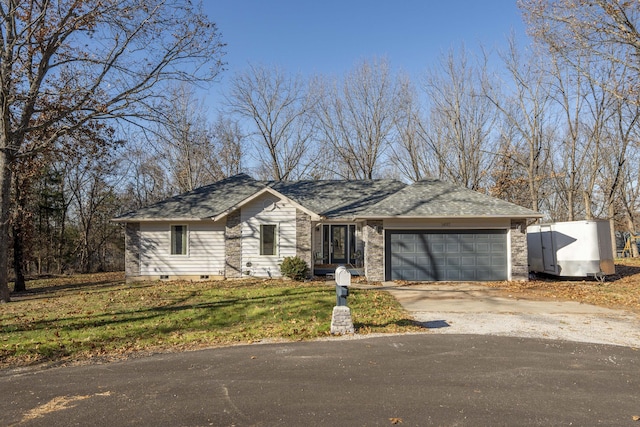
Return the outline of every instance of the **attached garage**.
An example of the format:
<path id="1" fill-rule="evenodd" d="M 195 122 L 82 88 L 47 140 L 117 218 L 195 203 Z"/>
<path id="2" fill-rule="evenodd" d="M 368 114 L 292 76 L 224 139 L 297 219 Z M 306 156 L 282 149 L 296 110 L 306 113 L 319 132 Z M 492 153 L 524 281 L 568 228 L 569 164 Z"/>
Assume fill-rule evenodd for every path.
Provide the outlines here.
<path id="1" fill-rule="evenodd" d="M 492 229 L 484 230 L 458 230 L 454 231 L 424 230 L 389 230 L 385 231 L 385 280 L 430 281 L 495 281 L 508 279 L 507 230 Z"/>

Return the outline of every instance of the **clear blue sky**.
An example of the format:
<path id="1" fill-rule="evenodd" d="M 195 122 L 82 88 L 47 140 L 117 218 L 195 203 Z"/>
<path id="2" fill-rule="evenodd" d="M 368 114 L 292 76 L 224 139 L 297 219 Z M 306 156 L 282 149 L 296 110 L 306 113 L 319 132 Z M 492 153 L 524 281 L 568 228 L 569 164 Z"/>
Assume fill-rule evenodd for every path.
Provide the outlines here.
<path id="1" fill-rule="evenodd" d="M 276 64 L 292 73 L 334 75 L 342 75 L 353 67 L 357 61 L 386 56 L 394 69 L 407 71 L 413 78 L 417 78 L 444 53 L 463 44 L 470 53 L 481 44 L 489 49 L 503 48 L 510 31 L 515 31 L 521 41 L 526 42 L 524 25 L 515 0 L 271 0 L 204 0 L 204 7 L 211 20 L 217 24 L 227 45 L 225 58 L 227 69 L 209 93 L 215 98 L 235 72 L 245 69 L 248 63 Z M 218 102 L 209 98 L 208 103 L 213 106 Z"/>

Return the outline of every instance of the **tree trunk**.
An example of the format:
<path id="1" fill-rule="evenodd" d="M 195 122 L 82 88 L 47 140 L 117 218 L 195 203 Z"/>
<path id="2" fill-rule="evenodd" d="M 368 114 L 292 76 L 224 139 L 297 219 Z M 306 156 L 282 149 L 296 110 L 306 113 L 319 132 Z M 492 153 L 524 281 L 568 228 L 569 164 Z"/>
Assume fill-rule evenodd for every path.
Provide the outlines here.
<path id="1" fill-rule="evenodd" d="M 638 243 L 636 240 L 636 228 L 633 219 L 628 216 L 627 219 L 627 231 L 629 231 L 631 235 L 630 237 L 631 241 L 631 257 L 636 258 L 640 256 L 638 248 Z"/>
<path id="2" fill-rule="evenodd" d="M 10 292 L 8 286 L 8 264 L 9 242 L 9 229 L 11 184 L 12 178 L 12 171 L 10 165 L 10 160 L 6 150 L 0 150 L 0 302 L 10 302 Z"/>
<path id="3" fill-rule="evenodd" d="M 613 257 L 616 258 L 617 256 L 617 251 L 615 233 L 615 221 L 614 223 L 615 209 L 613 203 L 608 204 L 607 212 L 609 217 L 610 233 L 612 248 Z M 634 238 L 634 232 L 633 230 L 630 238 L 631 248 L 631 256 L 636 257 L 638 252 L 637 243 Z"/>
<path id="4" fill-rule="evenodd" d="M 13 265 L 15 278 L 14 285 L 14 292 L 22 292 L 26 291 L 26 287 L 23 264 L 24 266 L 24 247 L 21 227 L 17 221 L 12 228 L 13 230 Z"/>
<path id="5" fill-rule="evenodd" d="M 612 247 L 613 255 L 614 259 L 618 257 L 618 256 L 615 231 L 615 223 L 613 218 L 609 218 L 610 231 L 610 235 Z"/>
<path id="6" fill-rule="evenodd" d="M 591 207 L 591 199 L 590 194 L 587 190 L 583 191 L 583 192 L 585 211 L 585 220 L 589 220 L 593 219 L 593 215 Z M 609 217 L 613 218 L 613 215 Z"/>
<path id="7" fill-rule="evenodd" d="M 18 217 L 16 217 L 12 226 L 13 242 L 13 257 L 14 279 L 14 292 L 22 292 L 26 291 L 26 286 L 24 274 L 24 237 L 22 219 Z M 19 213 L 24 207 L 25 201 L 23 200 L 20 183 L 16 176 L 14 183 L 15 199 L 18 203 L 19 207 Z"/>

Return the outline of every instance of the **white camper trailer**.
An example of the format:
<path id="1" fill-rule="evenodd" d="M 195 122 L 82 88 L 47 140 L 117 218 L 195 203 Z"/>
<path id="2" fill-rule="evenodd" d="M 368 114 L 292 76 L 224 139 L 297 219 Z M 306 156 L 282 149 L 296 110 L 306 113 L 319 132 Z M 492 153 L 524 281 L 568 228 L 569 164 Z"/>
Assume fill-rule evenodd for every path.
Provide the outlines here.
<path id="1" fill-rule="evenodd" d="M 527 231 L 527 238 L 529 271 L 535 273 L 543 273 L 565 277 L 595 277 L 602 280 L 605 275 L 615 274 L 615 269 L 609 221 L 599 220 L 583 221 L 561 222 L 528 226 Z"/>

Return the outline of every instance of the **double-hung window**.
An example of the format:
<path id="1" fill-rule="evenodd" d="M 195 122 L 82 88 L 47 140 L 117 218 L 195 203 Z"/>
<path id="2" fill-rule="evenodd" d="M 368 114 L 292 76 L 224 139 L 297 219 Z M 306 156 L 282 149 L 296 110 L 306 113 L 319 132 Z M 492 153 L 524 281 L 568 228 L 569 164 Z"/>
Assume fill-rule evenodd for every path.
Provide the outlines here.
<path id="1" fill-rule="evenodd" d="M 171 225 L 171 255 L 187 255 L 187 225 Z"/>
<path id="2" fill-rule="evenodd" d="M 260 255 L 277 255 L 277 230 L 276 225 L 266 225 L 264 224 L 260 226 Z"/>

